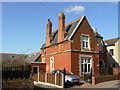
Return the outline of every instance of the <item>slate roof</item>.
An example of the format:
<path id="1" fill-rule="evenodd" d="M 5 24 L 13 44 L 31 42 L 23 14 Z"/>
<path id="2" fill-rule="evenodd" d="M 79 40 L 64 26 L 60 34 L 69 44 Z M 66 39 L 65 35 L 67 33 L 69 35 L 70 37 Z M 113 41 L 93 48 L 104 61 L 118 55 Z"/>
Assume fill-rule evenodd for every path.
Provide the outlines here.
<path id="1" fill-rule="evenodd" d="M 41 55 L 40 52 L 35 52 L 37 53 L 28 54 L 26 58 L 25 59 L 26 62 L 31 63 L 35 62 L 40 56 Z"/>
<path id="2" fill-rule="evenodd" d="M 80 24 L 81 23 L 85 16 L 81 17 L 65 25 L 65 29 L 67 33 L 66 37 L 65 37 L 64 41 L 69 40 L 69 39 L 71 36 L 71 34 L 73 34 L 75 30 L 79 23 Z M 53 45 L 57 43 L 58 41 L 58 29 L 54 31 L 53 30 L 52 35 L 53 39 L 50 45 Z M 97 36 L 95 37 L 102 38 L 102 36 L 97 32 L 95 32 L 93 33 Z M 44 43 L 41 48 L 45 48 L 45 43 Z M 94 32 L 94 30 L 95 30 L 92 26 Z"/>
<path id="3" fill-rule="evenodd" d="M 23 62 L 26 55 L 24 54 L 19 54 L 7 53 L 0 53 L 0 60 L 8 62 L 9 63 L 13 63 L 11 62 L 18 61 L 20 63 L 26 63 L 24 62 Z"/>
<path id="4" fill-rule="evenodd" d="M 35 52 L 37 53 L 25 54 L 20 54 L 6 53 L 0 53 L 0 60 L 7 61 L 8 63 L 12 63 L 12 62 L 16 61 L 22 64 L 23 63 L 31 63 L 36 61 L 40 56 L 41 55 L 40 52 Z"/>
<path id="5" fill-rule="evenodd" d="M 105 42 L 107 45 L 108 46 L 115 45 L 115 44 L 120 38 L 120 37 L 118 38 L 114 38 L 107 40 L 105 40 Z"/>

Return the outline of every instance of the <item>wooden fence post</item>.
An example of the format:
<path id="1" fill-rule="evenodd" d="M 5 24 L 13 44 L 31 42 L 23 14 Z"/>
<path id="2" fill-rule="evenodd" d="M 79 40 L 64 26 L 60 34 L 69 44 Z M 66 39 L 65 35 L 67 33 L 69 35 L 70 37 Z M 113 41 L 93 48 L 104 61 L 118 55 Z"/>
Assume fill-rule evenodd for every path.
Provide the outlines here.
<path id="1" fill-rule="evenodd" d="M 47 84 L 47 73 L 45 73 L 45 81 Z"/>
<path id="2" fill-rule="evenodd" d="M 38 73 L 38 83 L 39 81 L 39 71 Z"/>
<path id="3" fill-rule="evenodd" d="M 64 82 L 65 80 L 64 81 L 65 77 L 64 75 L 65 75 L 63 72 L 62 77 L 62 88 L 64 88 L 65 84 L 64 86 Z"/>
<path id="4" fill-rule="evenodd" d="M 57 85 L 57 73 L 55 73 L 55 85 Z"/>

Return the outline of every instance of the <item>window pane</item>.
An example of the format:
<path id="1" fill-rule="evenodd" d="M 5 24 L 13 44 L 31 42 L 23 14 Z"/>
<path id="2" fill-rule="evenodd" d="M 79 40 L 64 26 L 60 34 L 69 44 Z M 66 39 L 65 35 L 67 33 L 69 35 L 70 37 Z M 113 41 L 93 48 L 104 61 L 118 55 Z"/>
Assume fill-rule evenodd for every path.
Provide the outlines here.
<path id="1" fill-rule="evenodd" d="M 87 71 L 87 64 L 84 64 L 84 69 L 86 73 Z"/>
<path id="2" fill-rule="evenodd" d="M 83 69 L 83 63 L 81 66 L 81 72 L 83 73 L 84 72 Z"/>
<path id="3" fill-rule="evenodd" d="M 90 72 L 90 64 L 88 64 L 88 72 Z"/>
<path id="4" fill-rule="evenodd" d="M 85 40 L 88 41 L 88 36 L 85 36 Z"/>
<path id="5" fill-rule="evenodd" d="M 87 60 L 85 57 L 85 60 L 84 58 L 86 64 Z"/>
<path id="6" fill-rule="evenodd" d="M 82 41 L 86 40 L 85 39 L 84 35 L 83 37 L 82 35 Z"/>
<path id="7" fill-rule="evenodd" d="M 82 57 L 81 59 L 81 63 L 83 63 L 84 59 Z"/>
<path id="8" fill-rule="evenodd" d="M 88 63 L 90 63 L 90 58 L 88 58 Z"/>
<path id="9" fill-rule="evenodd" d="M 88 42 L 86 42 L 86 47 L 88 47 Z"/>
<path id="10" fill-rule="evenodd" d="M 86 42 L 82 41 L 82 47 L 85 47 L 85 43 Z"/>

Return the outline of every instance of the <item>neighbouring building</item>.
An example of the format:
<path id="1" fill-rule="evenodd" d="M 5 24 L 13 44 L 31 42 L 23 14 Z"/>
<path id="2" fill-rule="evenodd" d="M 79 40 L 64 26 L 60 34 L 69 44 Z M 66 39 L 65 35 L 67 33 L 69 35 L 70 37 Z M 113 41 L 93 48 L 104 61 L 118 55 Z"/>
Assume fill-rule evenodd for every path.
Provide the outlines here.
<path id="1" fill-rule="evenodd" d="M 108 53 L 107 56 L 108 54 L 108 58 L 109 62 L 108 60 L 108 66 L 112 68 L 116 68 L 120 66 L 120 47 L 119 49 L 120 45 L 120 37 L 118 38 L 114 38 L 107 40 L 105 40 L 105 42 L 107 46 Z"/>
<path id="2" fill-rule="evenodd" d="M 92 74 L 95 75 L 99 75 L 100 73 L 100 68 L 104 68 L 108 66 L 107 51 L 103 38 L 93 27 L 91 27 L 85 15 L 67 24 L 65 24 L 65 16 L 63 12 L 60 12 L 60 14 L 58 18 L 58 29 L 52 31 L 52 23 L 49 18 L 48 21 L 48 23 L 46 27 L 46 39 L 45 44 L 42 45 L 41 50 L 41 62 L 45 62 L 46 66 L 46 72 L 49 73 L 53 70 L 63 70 L 64 68 L 72 72 L 76 75 L 81 76 L 84 74 L 89 74 L 91 71 L 91 67 L 92 69 Z"/>
<path id="3" fill-rule="evenodd" d="M 11 64 L 13 63 L 20 64 L 26 64 L 24 63 L 30 64 L 36 61 L 42 61 L 40 60 L 41 58 L 40 59 L 41 55 L 40 52 L 34 52 L 36 53 L 25 54 L 21 54 L 7 53 L 0 53 L 0 60 L 3 62 L 1 63 L 8 64 L 12 63 Z"/>

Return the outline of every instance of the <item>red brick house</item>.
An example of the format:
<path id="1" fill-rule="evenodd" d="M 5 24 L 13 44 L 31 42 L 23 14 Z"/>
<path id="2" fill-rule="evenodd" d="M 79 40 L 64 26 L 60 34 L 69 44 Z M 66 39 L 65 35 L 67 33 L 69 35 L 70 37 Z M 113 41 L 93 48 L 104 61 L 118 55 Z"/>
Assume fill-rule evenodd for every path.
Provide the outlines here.
<path id="1" fill-rule="evenodd" d="M 42 45 L 41 50 L 41 60 L 46 63 L 46 72 L 49 73 L 53 70 L 63 70 L 64 68 L 72 72 L 76 75 L 80 76 L 84 74 L 85 73 L 90 73 L 92 67 L 92 74 L 95 75 L 99 75 L 99 69 L 102 67 L 107 67 L 107 66 L 106 47 L 103 41 L 103 37 L 100 35 L 98 33 L 93 27 L 91 27 L 87 20 L 85 16 L 79 18 L 67 24 L 65 24 L 65 16 L 63 12 L 60 12 L 60 14 L 58 18 L 58 29 L 52 32 L 52 23 L 49 18 L 48 21 L 46 32 L 46 40 L 45 44 Z"/>

